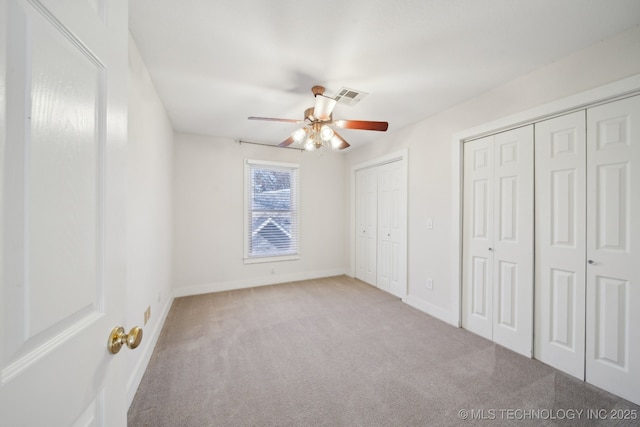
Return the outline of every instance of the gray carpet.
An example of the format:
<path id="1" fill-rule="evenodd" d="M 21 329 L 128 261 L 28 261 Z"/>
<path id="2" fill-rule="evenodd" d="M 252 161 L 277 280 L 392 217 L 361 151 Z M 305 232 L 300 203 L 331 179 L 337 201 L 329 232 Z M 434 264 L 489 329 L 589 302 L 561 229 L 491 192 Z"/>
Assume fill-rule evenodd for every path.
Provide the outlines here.
<path id="1" fill-rule="evenodd" d="M 174 301 L 156 348 L 128 414 L 129 426 L 361 426 L 550 425 L 640 425 L 640 407 L 533 360 L 516 354 L 462 329 L 457 329 L 410 307 L 391 295 L 357 280 L 341 276 L 329 278 L 180 298 Z M 636 420 L 612 421 L 611 414 L 618 415 Z"/>

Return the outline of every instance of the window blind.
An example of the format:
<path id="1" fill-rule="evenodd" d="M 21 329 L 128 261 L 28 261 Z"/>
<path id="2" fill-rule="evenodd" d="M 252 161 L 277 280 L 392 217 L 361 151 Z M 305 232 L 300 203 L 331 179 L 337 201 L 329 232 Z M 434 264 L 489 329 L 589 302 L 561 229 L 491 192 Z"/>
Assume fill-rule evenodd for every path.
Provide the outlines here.
<path id="1" fill-rule="evenodd" d="M 297 256 L 299 252 L 299 166 L 295 164 L 278 163 L 247 160 L 245 166 L 245 190 L 246 222 L 245 259 L 256 260 L 277 257 Z"/>

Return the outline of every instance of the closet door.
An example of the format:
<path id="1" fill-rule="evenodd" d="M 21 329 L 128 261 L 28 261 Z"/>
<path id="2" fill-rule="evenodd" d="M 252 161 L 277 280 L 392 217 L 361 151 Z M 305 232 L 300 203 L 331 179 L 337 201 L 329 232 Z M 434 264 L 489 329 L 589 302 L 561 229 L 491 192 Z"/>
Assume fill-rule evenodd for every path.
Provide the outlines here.
<path id="1" fill-rule="evenodd" d="M 535 358 L 580 379 L 584 379 L 585 324 L 585 281 L 586 167 L 585 112 L 581 111 L 535 124 L 536 249 L 535 256 L 535 331 L 534 354 Z"/>
<path id="2" fill-rule="evenodd" d="M 533 229 L 534 221 L 533 154 L 533 126 L 531 125 L 495 135 L 494 145 L 494 171 L 493 246 L 493 341 L 528 357 L 532 357 L 533 333 Z"/>
<path id="3" fill-rule="evenodd" d="M 378 265 L 377 286 L 399 297 L 404 297 L 405 293 L 402 285 L 404 268 L 402 264 L 405 258 L 404 253 L 404 233 L 403 218 L 405 218 L 405 206 L 403 194 L 402 165 L 400 161 L 395 161 L 378 167 Z"/>
<path id="4" fill-rule="evenodd" d="M 463 327 L 524 355 L 531 356 L 533 329 L 533 127 L 527 126 L 466 143 L 464 149 L 463 271 Z"/>
<path id="5" fill-rule="evenodd" d="M 370 168 L 356 171 L 356 278 L 376 286 L 377 272 L 377 207 L 378 203 L 377 176 L 377 168 Z"/>
<path id="6" fill-rule="evenodd" d="M 640 220 L 640 117 L 640 97 L 636 96 L 587 110 L 587 228 L 587 282 L 586 327 L 587 331 L 586 350 L 586 381 L 632 401 L 640 404 Z"/>
<path id="7" fill-rule="evenodd" d="M 464 144 L 464 186 L 463 237 L 463 297 L 462 324 L 464 328 L 488 339 L 493 339 L 493 189 L 494 185 L 493 148 L 493 135 Z"/>
<path id="8" fill-rule="evenodd" d="M 391 222 L 391 171 L 387 166 L 389 165 L 384 165 L 377 168 L 378 170 L 378 254 L 377 277 L 377 286 L 385 291 L 390 292 L 391 284 L 392 257 Z"/>

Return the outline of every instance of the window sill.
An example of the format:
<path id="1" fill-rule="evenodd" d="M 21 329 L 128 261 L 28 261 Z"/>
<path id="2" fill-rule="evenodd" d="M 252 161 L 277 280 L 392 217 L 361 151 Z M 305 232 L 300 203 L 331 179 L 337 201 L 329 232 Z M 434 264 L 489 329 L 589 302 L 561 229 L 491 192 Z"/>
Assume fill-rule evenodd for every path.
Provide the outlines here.
<path id="1" fill-rule="evenodd" d="M 244 264 L 252 264 L 258 263 L 277 262 L 284 261 L 299 260 L 301 255 L 295 254 L 297 255 L 277 256 L 258 257 L 252 258 L 244 258 Z"/>

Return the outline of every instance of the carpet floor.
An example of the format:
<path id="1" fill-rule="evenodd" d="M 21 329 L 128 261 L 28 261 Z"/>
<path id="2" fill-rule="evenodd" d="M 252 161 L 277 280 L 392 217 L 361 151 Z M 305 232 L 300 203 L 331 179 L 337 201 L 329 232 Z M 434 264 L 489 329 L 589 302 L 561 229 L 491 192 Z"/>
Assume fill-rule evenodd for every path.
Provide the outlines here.
<path id="1" fill-rule="evenodd" d="M 640 407 L 554 369 L 538 361 L 524 357 L 469 332 L 446 324 L 403 303 L 394 296 L 355 279 L 340 275 L 335 277 L 179 298 L 174 301 L 154 352 L 128 413 L 128 426 L 420 426 L 517 425 L 640 426 Z"/>

